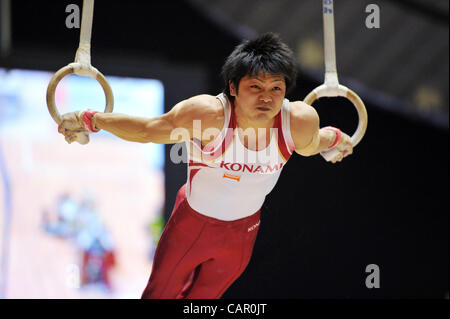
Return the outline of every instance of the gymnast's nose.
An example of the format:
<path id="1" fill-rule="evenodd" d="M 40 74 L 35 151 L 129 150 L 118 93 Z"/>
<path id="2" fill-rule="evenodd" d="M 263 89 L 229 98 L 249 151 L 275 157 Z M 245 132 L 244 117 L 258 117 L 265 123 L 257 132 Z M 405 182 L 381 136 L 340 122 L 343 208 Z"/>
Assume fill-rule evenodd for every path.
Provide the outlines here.
<path id="1" fill-rule="evenodd" d="M 263 94 L 260 98 L 260 100 L 266 103 L 271 102 L 272 100 L 271 96 L 268 94 Z"/>

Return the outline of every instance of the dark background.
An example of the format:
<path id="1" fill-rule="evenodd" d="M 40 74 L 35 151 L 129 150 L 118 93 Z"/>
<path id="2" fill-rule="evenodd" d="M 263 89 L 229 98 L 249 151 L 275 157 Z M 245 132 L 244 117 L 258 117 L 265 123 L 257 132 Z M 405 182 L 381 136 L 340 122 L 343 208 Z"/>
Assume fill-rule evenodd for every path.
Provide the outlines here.
<path id="1" fill-rule="evenodd" d="M 399 111 L 391 103 L 388 109 L 378 96 L 384 94 L 365 87 L 358 91 L 358 79 L 351 79 L 354 89 L 365 102 L 369 117 L 368 130 L 362 142 L 355 148 L 354 155 L 335 165 L 326 162 L 319 156 L 306 158 L 294 154 L 284 169 L 276 187 L 268 196 L 262 210 L 262 220 L 252 260 L 244 273 L 225 294 L 225 298 L 443 298 L 448 295 L 448 125 L 438 125 L 420 116 Z M 222 81 L 219 75 L 223 60 L 243 38 L 239 31 L 221 24 L 189 1 L 98 1 L 95 7 L 94 29 L 92 39 L 92 64 L 107 75 L 135 76 L 161 79 L 165 88 L 165 107 L 167 112 L 175 103 L 194 95 L 204 93 L 216 95 L 222 91 Z M 73 61 L 79 38 L 79 30 L 65 28 L 66 6 L 72 2 L 81 6 L 81 1 L 40 1 L 23 0 L 12 2 L 12 46 L 10 52 L 0 57 L 0 67 L 36 69 L 54 71 Z M 357 115 L 349 101 L 339 98 L 329 98 L 315 103 L 321 119 L 321 126 L 334 125 L 351 134 L 356 129 Z M 170 214 L 178 188 L 186 181 L 186 168 L 184 164 L 170 163 L 170 144 L 166 149 L 166 218 Z M 288 95 L 290 100 L 301 100 L 323 80 L 302 69 L 300 63 L 296 89 Z M 365 287 L 366 267 L 371 263 L 380 267 L 381 288 L 369 289 Z"/>

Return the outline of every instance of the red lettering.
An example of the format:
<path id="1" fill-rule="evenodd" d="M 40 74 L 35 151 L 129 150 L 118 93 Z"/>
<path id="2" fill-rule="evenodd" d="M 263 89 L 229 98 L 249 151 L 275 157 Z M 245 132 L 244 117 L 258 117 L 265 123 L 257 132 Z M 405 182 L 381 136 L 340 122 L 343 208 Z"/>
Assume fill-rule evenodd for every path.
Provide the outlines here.
<path id="1" fill-rule="evenodd" d="M 276 171 L 278 170 L 278 166 L 276 163 L 273 168 L 272 168 L 269 164 L 266 168 L 265 174 L 266 172 L 267 174 L 270 169 L 270 172 Z"/>
<path id="2" fill-rule="evenodd" d="M 226 163 L 222 161 L 220 167 L 220 168 L 224 168 L 225 166 L 225 169 L 230 170 L 230 169 L 227 165 L 231 163 Z"/>
<path id="3" fill-rule="evenodd" d="M 233 163 L 231 166 L 231 170 L 236 171 L 240 171 L 242 169 L 242 165 L 238 163 Z M 235 165 L 238 165 L 238 169 L 234 169 Z"/>
<path id="4" fill-rule="evenodd" d="M 238 163 L 227 163 L 222 161 L 220 165 L 220 168 L 224 168 L 227 170 L 237 171 L 241 171 L 243 172 L 247 171 L 251 173 L 270 173 L 275 172 L 279 170 L 283 167 L 284 163 L 277 164 L 264 166 L 259 165 L 255 168 L 254 164 L 250 165 Z"/>
<path id="5" fill-rule="evenodd" d="M 262 166 L 258 166 L 254 172 L 254 173 L 259 172 L 264 173 L 264 172 L 261 167 Z"/>

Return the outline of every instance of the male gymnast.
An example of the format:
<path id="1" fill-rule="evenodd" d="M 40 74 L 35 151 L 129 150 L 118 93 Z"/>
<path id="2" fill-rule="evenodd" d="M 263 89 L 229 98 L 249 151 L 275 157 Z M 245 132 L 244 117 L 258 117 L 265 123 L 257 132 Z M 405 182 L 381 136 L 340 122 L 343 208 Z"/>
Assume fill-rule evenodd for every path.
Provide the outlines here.
<path id="1" fill-rule="evenodd" d="M 203 298 L 207 299 L 220 298 L 228 288 L 243 272 L 250 260 L 260 223 L 260 210 L 266 196 L 274 187 L 284 166 L 294 151 L 303 156 L 311 156 L 333 148 L 338 150 L 339 154 L 331 163 L 339 162 L 354 151 L 348 135 L 333 127 L 320 128 L 318 115 L 314 108 L 301 101 L 290 101 L 285 98 L 287 92 L 294 87 L 296 78 L 296 63 L 292 52 L 275 33 L 266 33 L 255 39 L 244 41 L 236 47 L 226 60 L 222 70 L 225 87 L 221 94 L 214 96 L 204 94 L 192 97 L 178 103 L 169 112 L 154 118 L 145 118 L 113 113 L 102 113 L 89 110 L 64 114 L 58 130 L 70 144 L 77 139 L 77 132 L 96 132 L 103 129 L 127 141 L 146 143 L 171 144 L 185 142 L 188 150 L 188 172 L 187 181 L 178 192 L 174 208 L 156 249 L 151 275 L 141 298 Z"/>

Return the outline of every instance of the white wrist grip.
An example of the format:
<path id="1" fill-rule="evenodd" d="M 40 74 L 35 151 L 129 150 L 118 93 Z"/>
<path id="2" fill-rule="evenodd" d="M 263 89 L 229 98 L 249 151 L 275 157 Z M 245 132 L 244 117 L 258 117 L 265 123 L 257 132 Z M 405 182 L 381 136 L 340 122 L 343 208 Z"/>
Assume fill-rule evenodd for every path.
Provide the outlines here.
<path id="1" fill-rule="evenodd" d="M 76 132 L 75 134 L 76 138 L 75 141 L 82 145 L 84 145 L 88 144 L 89 140 L 89 131 L 85 130 L 87 131 Z"/>
<path id="2" fill-rule="evenodd" d="M 340 153 L 342 152 L 338 151 L 337 147 L 334 147 L 334 148 L 321 152 L 320 155 L 328 162 L 332 161 L 335 158 L 340 155 Z"/>

